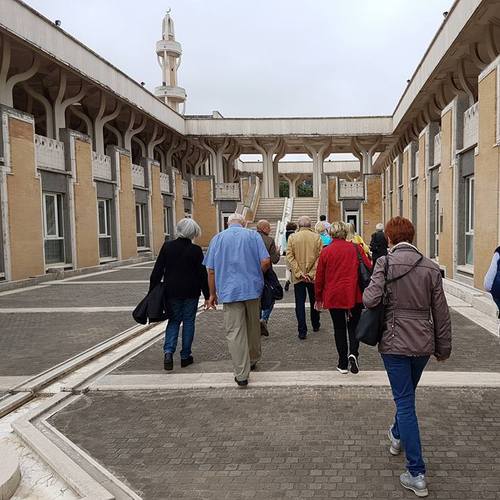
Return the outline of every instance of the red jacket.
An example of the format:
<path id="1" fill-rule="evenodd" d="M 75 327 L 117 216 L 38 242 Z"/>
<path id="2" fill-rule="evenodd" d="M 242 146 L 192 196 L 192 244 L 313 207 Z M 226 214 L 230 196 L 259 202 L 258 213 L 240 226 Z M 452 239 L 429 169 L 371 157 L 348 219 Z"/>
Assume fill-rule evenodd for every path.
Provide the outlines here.
<path id="1" fill-rule="evenodd" d="M 323 307 L 327 309 L 351 309 L 357 304 L 362 303 L 362 294 L 358 282 L 358 273 L 359 263 L 357 253 L 358 249 L 366 265 L 371 269 L 372 265 L 364 251 L 359 245 L 340 239 L 334 239 L 331 244 L 323 249 L 320 255 L 315 280 L 315 293 L 316 301 L 323 303 Z"/>

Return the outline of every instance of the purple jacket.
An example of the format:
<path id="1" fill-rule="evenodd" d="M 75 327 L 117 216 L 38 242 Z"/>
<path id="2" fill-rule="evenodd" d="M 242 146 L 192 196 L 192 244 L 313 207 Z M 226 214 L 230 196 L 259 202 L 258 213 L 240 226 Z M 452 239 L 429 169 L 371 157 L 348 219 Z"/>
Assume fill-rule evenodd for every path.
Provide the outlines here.
<path id="1" fill-rule="evenodd" d="M 386 307 L 383 335 L 378 347 L 381 353 L 411 356 L 436 355 L 440 357 L 448 357 L 451 352 L 451 324 L 449 311 L 443 288 L 441 274 L 438 266 L 425 256 L 418 265 L 404 277 L 388 285 L 388 299 Z M 396 246 L 389 254 L 378 259 L 369 285 L 363 293 L 363 302 L 367 308 L 373 308 L 379 304 L 383 294 L 385 260 L 389 258 L 388 279 L 404 274 L 421 256 L 413 245 L 403 243 Z"/>

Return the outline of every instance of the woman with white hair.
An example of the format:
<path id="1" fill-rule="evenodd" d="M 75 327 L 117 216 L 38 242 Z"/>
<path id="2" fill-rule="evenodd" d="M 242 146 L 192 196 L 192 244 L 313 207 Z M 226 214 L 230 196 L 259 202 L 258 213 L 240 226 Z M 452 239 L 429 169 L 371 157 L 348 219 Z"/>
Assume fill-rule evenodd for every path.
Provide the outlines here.
<path id="1" fill-rule="evenodd" d="M 191 242 L 202 234 L 200 227 L 192 218 L 183 218 L 177 223 L 175 240 L 165 242 L 159 254 L 150 278 L 150 291 L 163 280 L 165 285 L 165 292 L 170 314 L 165 333 L 164 352 L 164 370 L 173 370 L 173 355 L 176 349 L 181 322 L 183 326 L 182 333 L 181 367 L 188 366 L 194 362 L 191 350 L 195 332 L 195 320 L 200 295 L 202 291 L 207 305 L 209 297 L 207 272 L 203 262 L 204 257 L 201 247 Z"/>

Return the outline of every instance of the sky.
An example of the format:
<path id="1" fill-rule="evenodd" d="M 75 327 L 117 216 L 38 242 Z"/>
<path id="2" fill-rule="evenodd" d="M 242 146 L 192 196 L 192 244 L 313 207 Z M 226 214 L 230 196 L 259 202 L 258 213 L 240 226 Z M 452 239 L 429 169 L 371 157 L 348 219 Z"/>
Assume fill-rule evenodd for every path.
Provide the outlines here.
<path id="1" fill-rule="evenodd" d="M 453 0 L 166 0 L 24 0 L 50 20 L 61 19 L 62 28 L 137 81 L 144 81 L 149 91 L 161 83 L 161 74 L 155 54 L 155 44 L 161 37 L 161 23 L 166 10 L 170 8 L 175 24 L 176 39 L 182 44 L 183 52 L 178 81 L 187 92 L 186 114 L 209 114 L 216 110 L 226 117 L 239 116 L 343 116 L 392 114 L 396 104 L 443 19 L 443 12 L 450 9 Z"/>

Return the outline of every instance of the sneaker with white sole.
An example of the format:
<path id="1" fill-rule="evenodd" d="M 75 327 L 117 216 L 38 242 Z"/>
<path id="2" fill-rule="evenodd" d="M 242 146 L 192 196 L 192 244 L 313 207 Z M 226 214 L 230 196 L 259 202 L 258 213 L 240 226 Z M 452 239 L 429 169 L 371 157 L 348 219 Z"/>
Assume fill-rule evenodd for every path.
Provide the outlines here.
<path id="1" fill-rule="evenodd" d="M 416 496 L 421 497 L 428 497 L 428 491 L 426 481 L 424 474 L 418 474 L 417 476 L 413 476 L 409 471 L 407 471 L 400 475 L 400 482 L 403 487 L 410 490 L 414 492 Z"/>
<path id="2" fill-rule="evenodd" d="M 355 355 L 351 354 L 348 358 L 349 364 L 349 368 L 352 374 L 358 374 L 359 372 L 359 363 L 357 358 Z"/>
<path id="3" fill-rule="evenodd" d="M 388 436 L 391 444 L 389 450 L 392 455 L 396 456 L 400 454 L 401 450 L 401 443 L 400 439 L 396 439 L 393 434 L 392 430 L 392 426 L 391 426 L 388 431 Z"/>
<path id="4" fill-rule="evenodd" d="M 346 369 L 342 369 L 344 368 L 337 367 L 337 371 L 338 371 L 342 374 L 348 374 L 348 370 Z"/>

